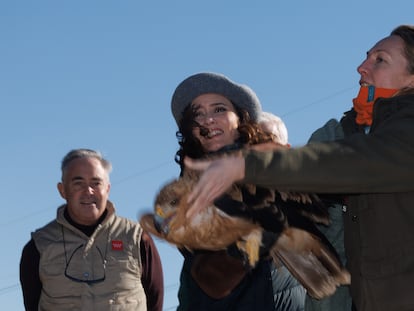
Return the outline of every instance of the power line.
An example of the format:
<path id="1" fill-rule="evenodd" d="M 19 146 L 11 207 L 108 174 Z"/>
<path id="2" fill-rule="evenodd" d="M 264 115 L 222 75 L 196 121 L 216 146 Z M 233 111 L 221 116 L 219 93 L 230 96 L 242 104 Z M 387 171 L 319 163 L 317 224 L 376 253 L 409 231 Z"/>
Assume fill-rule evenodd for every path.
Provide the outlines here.
<path id="1" fill-rule="evenodd" d="M 0 295 L 6 294 L 10 292 L 14 291 L 19 288 L 19 284 L 16 284 L 8 286 L 1 288 L 0 289 Z"/>
<path id="2" fill-rule="evenodd" d="M 355 85 L 338 91 L 327 96 L 314 101 L 310 103 L 289 111 L 280 117 L 283 117 L 299 112 L 308 108 L 312 106 L 328 100 L 347 92 L 355 88 Z M 135 178 L 158 169 L 172 162 L 168 161 L 149 168 L 143 170 L 119 180 L 113 184 L 120 184 L 127 181 Z M 27 218 L 32 217 L 49 210 L 49 208 L 47 208 L 20 217 L 2 224 L 0 226 L 5 226 L 22 221 Z M 19 283 L 14 285 L 8 286 L 0 289 L 0 295 L 7 293 L 16 289 L 19 287 Z M 166 291 L 178 286 L 177 282 L 164 288 Z M 170 307 L 163 310 L 165 311 L 174 309 L 176 306 L 174 307 Z"/>
<path id="3" fill-rule="evenodd" d="M 7 223 L 4 223 L 0 224 L 1 228 L 2 227 L 16 223 L 17 223 L 26 219 L 26 218 L 30 218 L 46 212 L 50 210 L 50 208 L 44 208 L 46 209 L 42 209 L 23 216 L 21 216 L 17 218 L 7 221 Z"/>
<path id="4" fill-rule="evenodd" d="M 133 179 L 137 177 L 153 171 L 158 169 L 162 167 L 168 165 L 166 164 L 171 164 L 171 161 L 168 161 L 146 169 L 123 178 L 113 183 L 115 185 L 120 184 L 131 179 Z"/>
<path id="5" fill-rule="evenodd" d="M 351 87 L 348 87 L 333 93 L 332 94 L 314 101 L 310 103 L 289 111 L 280 117 L 284 117 L 292 114 L 297 113 L 310 107 L 311 106 L 315 105 L 328 100 L 342 94 L 347 92 L 355 88 L 355 86 Z M 158 169 L 166 165 L 171 164 L 171 161 L 166 161 L 168 162 L 161 163 L 152 167 L 148 168 L 133 174 L 114 182 L 114 185 L 123 183 L 127 181 L 148 173 Z M 28 218 L 32 217 L 49 210 L 49 208 L 43 209 L 12 220 L 6 223 L 0 224 L 0 226 L 5 226 L 22 221 Z"/>
<path id="6" fill-rule="evenodd" d="M 112 183 L 114 185 L 120 184 L 140 176 L 156 170 L 168 164 L 171 164 L 171 161 L 168 161 L 149 168 L 143 170 L 119 180 Z M 11 220 L 7 221 L 7 223 L 0 223 L 1 228 L 2 227 L 13 224 L 23 221 L 28 218 L 30 218 L 43 213 L 50 211 L 50 208 L 45 208 L 19 217 Z"/>
<path id="7" fill-rule="evenodd" d="M 176 283 L 166 286 L 164 286 L 164 290 L 167 291 L 177 288 L 178 288 L 179 284 L 180 283 Z"/>
<path id="8" fill-rule="evenodd" d="M 333 98 L 337 96 L 345 93 L 356 88 L 354 86 L 352 87 L 345 88 L 325 97 L 319 99 L 308 104 L 302 106 L 295 109 L 293 109 L 282 115 L 280 116 L 283 117 L 288 116 L 288 115 L 296 113 L 306 109 L 310 107 L 311 106 L 315 105 Z"/>

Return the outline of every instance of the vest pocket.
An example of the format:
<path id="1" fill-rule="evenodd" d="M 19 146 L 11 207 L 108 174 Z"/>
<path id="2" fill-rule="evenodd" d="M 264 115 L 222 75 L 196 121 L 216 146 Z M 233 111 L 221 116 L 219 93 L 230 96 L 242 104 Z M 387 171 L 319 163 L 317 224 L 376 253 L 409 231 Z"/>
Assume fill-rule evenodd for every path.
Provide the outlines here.
<path id="1" fill-rule="evenodd" d="M 114 290 L 129 290 L 133 289 L 137 287 L 142 287 L 141 282 L 141 271 L 138 264 L 137 260 L 131 257 L 123 258 L 116 258 L 110 257 L 108 260 L 106 268 L 106 273 L 107 281 L 114 285 Z"/>

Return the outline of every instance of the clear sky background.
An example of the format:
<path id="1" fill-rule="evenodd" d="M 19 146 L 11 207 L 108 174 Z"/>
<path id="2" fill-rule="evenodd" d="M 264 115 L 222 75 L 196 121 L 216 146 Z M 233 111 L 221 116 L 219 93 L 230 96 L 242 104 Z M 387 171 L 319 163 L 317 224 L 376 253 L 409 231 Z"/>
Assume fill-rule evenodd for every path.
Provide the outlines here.
<path id="1" fill-rule="evenodd" d="M 288 126 L 290 143 L 295 146 L 304 144 L 312 132 L 331 118 L 340 118 L 342 113 L 351 107 L 351 99 L 357 95 L 359 76 L 355 70 L 365 57 L 366 51 L 398 25 L 414 23 L 414 1 L 410 0 L 286 1 L 275 0 L 261 1 L 230 0 L 140 1 L 38 0 L 34 1 L 2 0 L 0 4 L 0 164 L 0 234 L 2 238 L 0 262 L 0 296 L 3 310 L 23 310 L 22 296 L 19 281 L 19 262 L 22 248 L 29 239 L 32 231 L 55 218 L 56 208 L 63 203 L 55 187 L 60 178 L 60 160 L 70 149 L 82 147 L 100 150 L 113 164 L 111 199 L 115 204 L 118 214 L 134 219 L 151 208 L 155 194 L 162 184 L 179 174 L 174 158 L 178 145 L 175 134 L 177 128 L 170 109 L 170 100 L 175 87 L 187 76 L 202 71 L 221 72 L 238 82 L 250 85 L 260 97 L 264 109 L 282 117 Z M 163 263 L 165 279 L 165 295 L 164 310 L 175 310 L 182 259 L 177 250 L 163 242 L 156 241 Z"/>

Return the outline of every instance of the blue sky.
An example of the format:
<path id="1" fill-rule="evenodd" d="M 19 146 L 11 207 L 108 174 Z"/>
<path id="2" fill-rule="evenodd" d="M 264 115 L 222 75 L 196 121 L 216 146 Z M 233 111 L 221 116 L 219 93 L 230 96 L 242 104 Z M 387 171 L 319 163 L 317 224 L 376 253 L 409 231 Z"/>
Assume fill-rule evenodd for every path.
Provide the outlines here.
<path id="1" fill-rule="evenodd" d="M 324 1 L 276 1 L 213 0 L 207 1 L 108 1 L 51 0 L 23 1 L 0 2 L 0 123 L 1 151 L 0 208 L 2 213 L 0 231 L 3 241 L 0 263 L 0 292 L 3 310 L 23 310 L 18 268 L 22 248 L 29 239 L 32 231 L 54 219 L 57 207 L 63 202 L 55 188 L 60 176 L 59 166 L 62 157 L 71 149 L 82 147 L 100 150 L 113 164 L 111 197 L 120 215 L 135 219 L 143 212 L 151 208 L 155 194 L 162 184 L 178 175 L 178 168 L 173 159 L 178 146 L 175 134 L 177 128 L 170 110 L 170 99 L 176 85 L 189 75 L 202 71 L 220 72 L 239 82 L 247 84 L 255 90 L 261 100 L 263 109 L 281 116 L 288 127 L 290 143 L 294 146 L 304 144 L 312 132 L 331 118 L 339 118 L 351 105 L 351 99 L 357 94 L 359 76 L 355 69 L 365 57 L 366 51 L 398 25 L 413 22 L 414 1 L 410 0 Z M 175 248 L 157 241 L 164 267 L 165 283 L 165 297 L 164 310 L 175 310 L 182 257 Z"/>

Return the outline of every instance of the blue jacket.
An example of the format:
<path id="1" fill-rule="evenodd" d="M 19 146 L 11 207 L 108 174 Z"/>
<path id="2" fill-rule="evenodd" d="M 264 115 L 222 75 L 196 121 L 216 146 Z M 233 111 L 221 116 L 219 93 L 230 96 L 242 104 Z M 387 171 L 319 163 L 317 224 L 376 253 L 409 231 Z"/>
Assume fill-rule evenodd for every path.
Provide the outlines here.
<path id="1" fill-rule="evenodd" d="M 323 233 L 338 253 L 338 255 L 344 266 L 346 264 L 346 260 L 344 242 L 344 233 L 343 210 L 347 207 L 339 203 L 333 203 L 329 208 L 329 217 L 331 222 L 329 226 L 318 225 L 318 229 Z M 307 295 L 305 303 L 305 311 L 329 311 L 333 310 L 338 311 L 350 311 L 352 306 L 352 301 L 349 290 L 349 286 L 340 286 L 333 295 L 319 300 L 311 297 Z M 325 125 L 314 132 L 309 139 L 309 143 L 338 140 L 344 138 L 344 132 L 341 123 L 334 119 L 330 119 Z"/>

